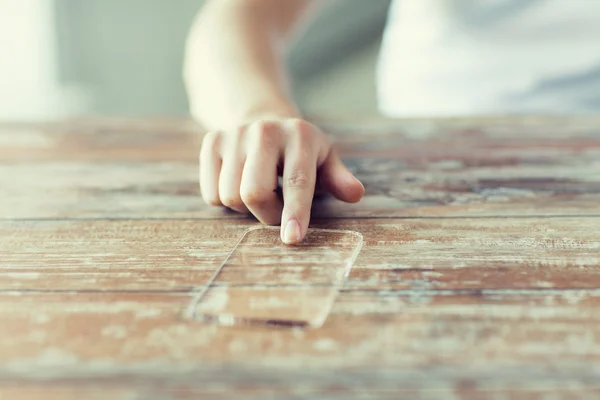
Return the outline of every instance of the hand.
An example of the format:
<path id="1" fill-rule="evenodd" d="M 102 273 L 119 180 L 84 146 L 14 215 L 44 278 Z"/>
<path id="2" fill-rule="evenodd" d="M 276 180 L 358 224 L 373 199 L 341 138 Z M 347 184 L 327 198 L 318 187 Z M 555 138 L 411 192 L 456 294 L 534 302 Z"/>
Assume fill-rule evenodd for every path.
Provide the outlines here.
<path id="1" fill-rule="evenodd" d="M 222 205 L 241 213 L 252 213 L 260 222 L 270 225 L 281 224 L 281 239 L 288 244 L 300 243 L 308 230 L 311 207 L 317 181 L 326 190 L 340 200 L 353 203 L 359 201 L 364 194 L 364 187 L 340 161 L 326 135 L 313 125 L 301 119 L 293 118 L 278 118 L 257 121 L 234 130 L 211 132 L 204 137 L 200 155 L 200 187 L 202 196 L 209 205 Z M 283 204 L 277 194 L 278 176 L 282 176 Z"/>

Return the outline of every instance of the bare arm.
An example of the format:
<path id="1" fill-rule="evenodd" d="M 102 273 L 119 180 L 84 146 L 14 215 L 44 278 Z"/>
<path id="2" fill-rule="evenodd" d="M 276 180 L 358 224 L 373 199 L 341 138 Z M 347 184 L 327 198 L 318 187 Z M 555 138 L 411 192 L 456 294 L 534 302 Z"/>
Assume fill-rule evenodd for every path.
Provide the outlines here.
<path id="1" fill-rule="evenodd" d="M 186 54 L 185 79 L 193 116 L 210 131 L 204 138 L 200 155 L 200 188 L 204 200 L 210 205 L 222 205 L 242 213 L 252 213 L 264 224 L 281 224 L 281 235 L 284 242 L 291 244 L 300 242 L 306 234 L 317 179 L 338 199 L 349 202 L 359 201 L 365 191 L 362 185 L 343 165 L 333 150 L 327 136 L 316 127 L 301 118 L 288 93 L 288 85 L 283 56 L 290 35 L 314 3 L 308 0 L 210 0 L 200 12 L 189 37 Z M 276 194 L 279 174 L 283 179 L 283 204 Z"/>
<path id="2" fill-rule="evenodd" d="M 300 116 L 288 93 L 289 85 L 283 59 L 286 46 L 292 33 L 316 5 L 309 0 L 209 0 L 196 19 L 187 44 L 185 75 L 193 116 L 209 130 L 233 128 L 250 120 L 267 116 L 295 117 Z"/>

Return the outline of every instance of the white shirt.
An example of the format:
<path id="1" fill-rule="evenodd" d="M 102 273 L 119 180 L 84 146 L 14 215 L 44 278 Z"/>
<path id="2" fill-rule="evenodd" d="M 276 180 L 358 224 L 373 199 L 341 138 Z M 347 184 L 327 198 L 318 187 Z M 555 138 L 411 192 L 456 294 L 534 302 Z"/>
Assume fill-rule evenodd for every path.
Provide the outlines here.
<path id="1" fill-rule="evenodd" d="M 395 0 L 390 10 L 388 23 L 382 45 L 377 74 L 379 108 L 384 114 L 394 117 L 444 116 L 490 114 L 600 112 L 600 0 Z"/>

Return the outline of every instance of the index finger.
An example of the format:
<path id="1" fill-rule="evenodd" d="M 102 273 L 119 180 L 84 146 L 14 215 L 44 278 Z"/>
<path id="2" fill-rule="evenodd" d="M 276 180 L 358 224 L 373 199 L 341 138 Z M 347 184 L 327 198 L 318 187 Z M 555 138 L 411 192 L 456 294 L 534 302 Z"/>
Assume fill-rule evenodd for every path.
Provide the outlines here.
<path id="1" fill-rule="evenodd" d="M 295 145 L 285 152 L 282 187 L 283 191 L 284 206 L 282 216 L 281 236 L 283 241 L 287 244 L 296 244 L 302 241 L 307 232 L 315 189 L 317 169 L 317 160 L 318 156 L 315 144 L 306 139 L 299 139 Z"/>

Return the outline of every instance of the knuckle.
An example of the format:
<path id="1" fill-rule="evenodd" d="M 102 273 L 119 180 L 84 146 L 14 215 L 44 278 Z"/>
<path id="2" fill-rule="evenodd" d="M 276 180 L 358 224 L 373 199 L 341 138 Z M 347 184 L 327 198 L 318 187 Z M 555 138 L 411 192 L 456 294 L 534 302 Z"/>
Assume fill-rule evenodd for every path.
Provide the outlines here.
<path id="1" fill-rule="evenodd" d="M 221 198 L 221 202 L 224 206 L 235 209 L 238 208 L 244 208 L 243 202 L 242 201 L 240 197 L 231 195 L 226 195 L 228 196 L 224 196 Z"/>
<path id="2" fill-rule="evenodd" d="M 292 133 L 293 131 L 294 141 L 300 146 L 312 148 L 317 138 L 318 130 L 314 126 L 307 122 L 303 120 L 294 120 L 293 125 Z"/>
<path id="3" fill-rule="evenodd" d="M 268 123 L 270 124 L 265 126 L 259 126 L 252 131 L 252 136 L 253 140 L 261 145 L 266 145 L 273 144 L 277 140 L 279 129 L 276 125 Z"/>
<path id="4" fill-rule="evenodd" d="M 305 120 L 296 118 L 291 120 L 291 123 L 294 129 L 301 135 L 313 135 L 315 132 L 315 127 L 311 124 Z"/>
<path id="5" fill-rule="evenodd" d="M 256 123 L 258 129 L 256 130 L 263 132 L 270 133 L 279 130 L 279 123 L 275 121 L 267 120 L 261 120 Z"/>
<path id="6" fill-rule="evenodd" d="M 265 123 L 256 123 L 248 133 L 247 149 L 254 152 L 258 151 L 267 150 L 273 151 L 281 145 L 281 128 L 276 122 L 267 122 Z"/>
<path id="7" fill-rule="evenodd" d="M 259 121 L 254 124 L 252 131 L 252 136 L 260 141 L 271 141 L 281 133 L 282 129 L 279 123 L 272 121 Z"/>
<path id="8" fill-rule="evenodd" d="M 250 188 L 246 189 L 243 189 L 241 193 L 241 198 L 243 202 L 247 205 L 252 206 L 258 206 L 263 205 L 269 202 L 272 197 L 273 192 L 265 189 L 259 188 Z"/>
<path id="9" fill-rule="evenodd" d="M 287 186 L 291 188 L 298 188 L 303 189 L 308 187 L 310 183 L 310 180 L 307 173 L 303 171 L 296 171 L 287 176 L 286 182 Z"/>

